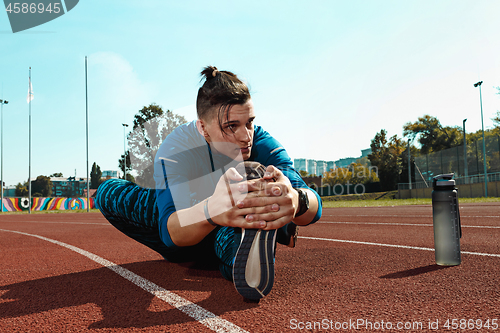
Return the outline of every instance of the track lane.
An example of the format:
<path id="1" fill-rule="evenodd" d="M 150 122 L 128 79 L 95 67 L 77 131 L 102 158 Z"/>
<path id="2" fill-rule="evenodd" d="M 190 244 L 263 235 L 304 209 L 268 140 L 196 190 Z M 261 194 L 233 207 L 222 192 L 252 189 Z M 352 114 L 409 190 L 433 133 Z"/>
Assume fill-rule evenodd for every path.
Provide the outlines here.
<path id="1" fill-rule="evenodd" d="M 7 222 L 9 226 L 42 234 L 86 249 L 118 264 L 158 285 L 198 304 L 250 332 L 293 332 L 290 320 L 309 321 L 327 319 L 338 321 L 362 318 L 374 321 L 421 321 L 427 323 L 429 319 L 500 317 L 497 267 L 499 259 L 465 256 L 461 266 L 446 268 L 434 266 L 434 252 L 386 248 L 354 244 L 343 244 L 304 239 L 300 239 L 296 248 L 277 247 L 276 280 L 272 293 L 257 304 L 244 303 L 229 282 L 222 279 L 216 269 L 200 269 L 189 264 L 178 265 L 164 262 L 160 256 L 109 227 L 102 225 L 38 223 L 23 223 Z M 0 259 L 4 268 L 4 247 L 9 249 L 10 279 L 19 281 L 14 289 L 28 308 L 41 302 L 50 308 L 12 318 L 0 317 L 0 330 L 6 327 L 29 327 L 36 325 L 57 331 L 62 327 L 70 331 L 86 330 L 195 332 L 208 330 L 189 322 L 180 311 L 167 308 L 154 298 L 146 297 L 142 290 L 135 290 L 118 281 L 116 275 L 103 275 L 104 268 L 89 268 L 76 257 L 65 258 L 51 253 L 46 247 L 17 239 L 5 243 L 6 238 L 0 234 Z M 394 243 L 403 237 L 394 229 L 409 230 L 413 227 L 391 226 L 381 231 L 375 231 L 381 226 L 372 226 L 363 231 L 358 225 L 343 230 L 336 225 L 318 224 L 300 229 L 300 235 L 317 234 L 321 235 L 330 234 L 336 239 L 341 234 L 355 241 L 361 235 L 369 240 L 370 235 L 385 237 Z M 489 248 L 488 232 L 478 228 L 477 245 L 482 241 Z M 35 302 L 25 290 L 36 290 L 41 283 L 49 293 L 38 293 Z M 421 241 L 432 247 L 432 228 L 418 226 L 413 229 L 429 229 L 430 236 L 420 236 Z M 0 288 L 0 304 L 4 303 L 3 277 L 2 273 Z M 73 218 L 71 222 L 86 222 L 84 213 L 82 218 Z M 422 234 L 415 231 L 403 236 L 412 241 L 412 235 Z M 327 214 L 337 214 L 337 209 L 324 209 Z M 0 229 L 7 226 L 0 216 Z M 36 259 L 39 255 L 47 259 L 42 263 Z M 407 215 L 408 211 L 401 208 L 399 215 Z M 69 220 L 61 217 L 51 221 L 58 222 Z M 25 278 L 32 275 L 42 277 L 37 279 Z M 106 222 L 98 217 L 93 222 Z M 358 209 L 351 209 L 351 213 L 359 213 Z M 374 216 L 381 211 L 373 209 Z M 75 286 L 84 287 L 85 293 Z M 412 223 L 420 222 L 405 218 Z"/>

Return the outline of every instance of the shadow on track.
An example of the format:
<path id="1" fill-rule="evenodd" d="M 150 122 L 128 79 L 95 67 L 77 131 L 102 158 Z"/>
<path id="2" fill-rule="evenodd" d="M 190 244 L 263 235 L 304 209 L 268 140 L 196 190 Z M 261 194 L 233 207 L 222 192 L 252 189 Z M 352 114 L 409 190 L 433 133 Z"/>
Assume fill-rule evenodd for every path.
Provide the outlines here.
<path id="1" fill-rule="evenodd" d="M 195 319 L 168 305 L 163 305 L 163 301 L 155 302 L 157 308 L 168 309 L 156 311 L 152 303 L 154 296 L 121 277 L 109 269 L 103 268 L 22 282 L 0 287 L 0 308 L 0 318 L 12 318 L 40 313 L 46 311 L 87 304 L 95 304 L 102 309 L 100 314 L 88 314 L 93 317 L 102 319 L 91 324 L 88 328 L 143 328 L 160 325 L 168 325 L 191 322 Z M 179 265 L 160 260 L 132 263 L 121 266 L 166 289 L 182 296 L 188 291 L 199 292 L 194 294 L 200 300 L 195 303 L 217 315 L 257 307 L 257 304 L 245 303 L 230 282 L 222 278 L 218 270 L 202 269 L 185 264 Z"/>
<path id="2" fill-rule="evenodd" d="M 448 268 L 453 266 L 440 266 L 435 264 L 433 265 L 429 265 L 403 271 L 388 274 L 380 277 L 380 278 L 387 279 L 392 279 L 409 277 L 423 274 L 438 270 Z"/>

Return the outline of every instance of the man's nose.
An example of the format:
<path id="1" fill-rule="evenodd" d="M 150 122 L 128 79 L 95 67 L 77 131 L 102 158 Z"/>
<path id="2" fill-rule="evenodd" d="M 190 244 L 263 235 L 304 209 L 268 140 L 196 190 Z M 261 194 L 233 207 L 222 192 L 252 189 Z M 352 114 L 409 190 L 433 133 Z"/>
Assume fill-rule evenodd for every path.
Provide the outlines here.
<path id="1" fill-rule="evenodd" d="M 249 142 L 251 139 L 251 130 L 246 128 L 244 130 L 240 131 L 239 131 L 237 139 L 242 142 Z"/>

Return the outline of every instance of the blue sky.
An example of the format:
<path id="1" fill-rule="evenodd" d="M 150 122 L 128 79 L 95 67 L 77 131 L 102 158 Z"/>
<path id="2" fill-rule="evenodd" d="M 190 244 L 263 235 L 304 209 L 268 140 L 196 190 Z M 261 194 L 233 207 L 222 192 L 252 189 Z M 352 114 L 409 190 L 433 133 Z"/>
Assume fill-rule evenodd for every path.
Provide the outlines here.
<path id="1" fill-rule="evenodd" d="M 3 109 L 4 178 L 7 185 L 13 185 L 28 178 L 28 70 L 31 65 L 34 96 L 32 104 L 32 177 L 60 172 L 67 176 L 86 177 L 85 138 L 85 93 L 84 60 L 88 55 L 89 116 L 89 163 L 97 162 L 103 170 L 117 170 L 118 158 L 123 152 L 123 122 L 131 124 L 137 111 L 153 102 L 193 120 L 196 116 L 194 105 L 202 67 L 209 65 L 235 72 L 249 83 L 256 108 L 256 122 L 278 139 L 293 158 L 328 160 L 360 155 L 360 150 L 369 147 L 371 139 L 383 128 L 391 135 L 402 135 L 403 124 L 425 114 L 436 116 L 443 125 L 460 126 L 465 117 L 468 133 L 481 128 L 479 90 L 472 85 L 481 79 L 485 129 L 493 126 L 491 119 L 500 108 L 500 96 L 494 87 L 500 86 L 500 2 L 496 1 L 289 1 L 243 1 L 81 0 L 72 11 L 46 24 L 15 34 L 11 32 L 6 12 L 0 15 L 0 73 L 1 95 L 10 102 Z"/>

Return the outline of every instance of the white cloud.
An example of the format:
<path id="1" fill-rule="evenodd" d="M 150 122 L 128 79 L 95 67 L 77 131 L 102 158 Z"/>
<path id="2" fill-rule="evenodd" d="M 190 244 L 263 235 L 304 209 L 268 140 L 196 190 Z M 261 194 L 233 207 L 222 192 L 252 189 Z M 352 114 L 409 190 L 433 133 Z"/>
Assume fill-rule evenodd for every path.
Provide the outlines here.
<path id="1" fill-rule="evenodd" d="M 106 114 L 121 114 L 130 110 L 137 110 L 151 102 L 155 92 L 154 86 L 145 82 L 141 81 L 131 64 L 119 54 L 111 52 L 99 52 L 89 56 L 89 91 L 93 92 L 93 98 L 97 103 L 96 107 L 106 107 Z"/>

